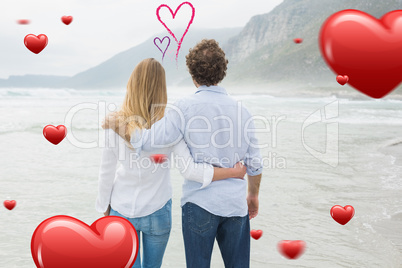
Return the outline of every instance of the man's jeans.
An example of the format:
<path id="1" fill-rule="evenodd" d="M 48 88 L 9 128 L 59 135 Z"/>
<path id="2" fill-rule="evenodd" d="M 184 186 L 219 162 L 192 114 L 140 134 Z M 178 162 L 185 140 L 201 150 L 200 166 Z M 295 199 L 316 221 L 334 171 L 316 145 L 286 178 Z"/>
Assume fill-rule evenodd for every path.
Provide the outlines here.
<path id="1" fill-rule="evenodd" d="M 111 208 L 110 216 L 119 216 L 128 219 L 136 229 L 138 237 L 138 253 L 136 261 L 132 267 L 135 268 L 156 268 L 161 267 L 163 257 L 168 241 L 171 229 L 171 206 L 172 202 L 170 199 L 163 208 L 147 216 L 138 218 L 128 218 L 122 215 L 118 212 L 112 209 Z M 140 247 L 141 235 L 142 233 L 143 255 L 142 262 L 141 264 Z"/>
<path id="2" fill-rule="evenodd" d="M 249 216 L 241 217 L 223 217 L 212 214 L 198 206 L 189 202 L 182 207 L 182 227 L 186 258 L 187 268 L 206 268 L 210 267 L 211 256 L 215 238 L 217 240 L 225 266 L 225 268 L 248 268 L 250 260 L 250 231 Z"/>

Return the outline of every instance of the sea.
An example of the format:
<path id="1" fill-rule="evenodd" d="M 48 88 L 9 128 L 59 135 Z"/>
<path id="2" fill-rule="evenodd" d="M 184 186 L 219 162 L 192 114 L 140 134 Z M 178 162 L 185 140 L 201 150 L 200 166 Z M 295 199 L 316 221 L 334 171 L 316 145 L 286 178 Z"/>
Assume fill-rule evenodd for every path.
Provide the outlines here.
<path id="1" fill-rule="evenodd" d="M 393 98 L 392 93 L 384 99 L 371 99 L 358 92 L 352 96 L 335 94 L 314 94 L 307 90 L 304 94 L 272 94 L 273 90 L 232 90 L 228 87 L 229 94 L 248 108 L 254 116 L 264 167 L 259 196 L 260 206 L 258 216 L 251 220 L 251 229 L 264 231 L 262 237 L 257 240 L 251 239 L 251 268 L 312 267 L 322 268 L 341 267 L 402 267 L 402 98 Z M 12 210 L 0 207 L 0 268 L 30 268 L 35 267 L 31 254 L 31 238 L 37 226 L 47 218 L 57 215 L 70 215 L 90 225 L 104 215 L 95 210 L 101 152 L 100 136 L 100 126 L 106 114 L 119 108 L 125 95 L 125 89 L 100 90 L 1 88 L 0 93 L 0 201 L 16 200 L 18 205 Z M 181 226 L 181 213 L 180 202 L 183 179 L 176 168 L 172 168 L 171 175 L 173 190 L 173 224 L 169 242 L 165 253 L 162 267 L 186 268 Z M 278 243 L 283 240 L 303 240 L 306 246 L 302 255 L 296 259 L 287 259 L 278 250 Z M 59 145 L 53 145 L 44 138 L 43 129 L 47 125 L 66 125 L 68 135 Z M 331 217 L 330 210 L 335 205 L 354 207 L 355 215 L 345 226 L 338 223 Z M 195 92 L 195 88 L 168 88 L 169 103 Z M 212 255 L 211 267 L 224 267 L 219 248 L 216 243 Z"/>

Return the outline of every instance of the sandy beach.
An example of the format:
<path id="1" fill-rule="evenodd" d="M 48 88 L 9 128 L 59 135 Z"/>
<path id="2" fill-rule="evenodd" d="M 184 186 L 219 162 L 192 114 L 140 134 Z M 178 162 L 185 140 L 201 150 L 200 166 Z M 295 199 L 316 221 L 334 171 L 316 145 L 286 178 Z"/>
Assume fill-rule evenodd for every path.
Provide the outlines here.
<path id="1" fill-rule="evenodd" d="M 401 101 L 395 100 L 372 101 L 329 97 L 276 97 L 266 94 L 233 94 L 249 108 L 252 114 L 266 118 L 272 127 L 276 117 L 276 130 L 266 133 L 258 133 L 259 141 L 270 144 L 260 152 L 266 160 L 260 189 L 260 213 L 251 223 L 251 229 L 263 230 L 263 236 L 258 240 L 251 240 L 251 268 L 282 267 L 355 268 L 400 268 L 402 261 L 402 191 L 401 138 L 402 120 Z M 110 104 L 120 105 L 125 91 L 87 91 L 46 89 L 34 90 L 21 89 L 12 91 L 0 90 L 0 156 L 2 160 L 0 196 L 5 200 L 17 200 L 17 206 L 12 211 L 0 210 L 0 267 L 33 268 L 30 246 L 31 237 L 35 229 L 43 220 L 56 215 L 68 215 L 81 220 L 90 225 L 103 215 L 95 210 L 101 149 L 97 146 L 99 126 L 104 116 L 99 109 Z M 162 267 L 185 268 L 184 248 L 181 230 L 181 213 L 180 202 L 183 179 L 177 169 L 172 169 L 173 202 L 172 206 L 173 226 Z M 339 105 L 339 115 L 331 121 L 338 123 L 338 163 L 336 167 L 330 166 L 311 155 L 305 148 L 325 153 L 327 122 L 319 122 L 306 128 L 302 139 L 302 128 L 305 120 L 328 105 L 337 101 Z M 42 133 L 44 126 L 66 124 L 66 116 L 76 106 L 86 108 L 76 113 L 66 139 L 56 146 L 47 142 Z M 305 240 L 307 247 L 305 253 L 297 260 L 287 260 L 277 251 L 277 243 L 282 240 Z M 355 216 L 344 226 L 337 223 L 330 216 L 330 208 L 335 205 L 352 205 L 355 209 Z M 193 88 L 171 88 L 169 92 L 169 102 L 173 102 L 184 95 L 193 93 Z M 211 264 L 212 268 L 224 268 L 218 247 L 215 243 Z M 74 139 L 87 144 L 95 143 L 92 148 L 84 148 L 73 144 Z M 262 128 L 264 124 L 260 119 L 255 125 Z"/>

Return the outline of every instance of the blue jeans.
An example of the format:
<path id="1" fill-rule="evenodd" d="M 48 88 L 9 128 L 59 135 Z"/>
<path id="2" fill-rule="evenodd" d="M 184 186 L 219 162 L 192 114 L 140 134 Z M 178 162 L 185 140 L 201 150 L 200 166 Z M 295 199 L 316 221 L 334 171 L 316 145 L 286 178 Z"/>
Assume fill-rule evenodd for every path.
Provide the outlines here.
<path id="1" fill-rule="evenodd" d="M 135 262 L 132 268 L 157 268 L 161 267 L 163 257 L 168 241 L 170 235 L 172 218 L 171 220 L 171 198 L 161 209 L 147 216 L 136 218 L 127 218 L 111 208 L 110 216 L 120 216 L 130 221 L 135 228 L 137 232 L 139 242 L 138 247 L 138 254 Z M 140 244 L 142 233 L 143 255 L 142 262 L 141 264 Z"/>
<path id="2" fill-rule="evenodd" d="M 209 268 L 215 237 L 218 243 L 225 266 L 225 268 L 248 268 L 250 260 L 250 231 L 249 216 L 241 217 L 223 217 L 212 214 L 195 204 L 188 202 L 182 208 L 182 227 L 185 249 L 187 268 Z"/>

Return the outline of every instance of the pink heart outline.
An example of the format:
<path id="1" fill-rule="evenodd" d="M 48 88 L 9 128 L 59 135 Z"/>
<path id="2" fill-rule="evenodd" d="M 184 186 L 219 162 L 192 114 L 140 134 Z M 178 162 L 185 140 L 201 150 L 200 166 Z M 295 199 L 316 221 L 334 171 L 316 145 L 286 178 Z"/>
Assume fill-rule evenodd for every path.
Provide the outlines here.
<path id="1" fill-rule="evenodd" d="M 178 45 L 178 47 L 176 55 L 176 61 L 177 61 L 180 48 L 185 35 L 187 34 L 189 28 L 193 21 L 195 14 L 195 9 L 191 3 L 187 2 L 182 2 L 177 8 L 173 14 L 173 12 L 171 8 L 168 5 L 164 4 L 161 5 L 157 8 L 156 13 L 158 19 L 162 24 L 168 31 L 170 35 L 174 38 Z M 187 27 L 179 42 L 173 32 L 171 31 L 161 19 L 159 12 L 162 7 L 167 7 L 172 15 L 174 19 L 178 11 L 184 4 L 188 4 L 192 9 L 192 15 Z"/>
<path id="2" fill-rule="evenodd" d="M 165 36 L 162 40 L 158 37 L 154 38 L 154 43 L 156 47 L 160 50 L 163 55 L 162 57 L 162 61 L 163 61 L 165 54 L 169 46 L 171 41 L 169 37 L 167 36 Z M 166 39 L 164 38 L 168 38 L 168 44 L 163 52 L 162 49 L 156 44 L 156 40 L 160 40 L 159 41 L 162 46 L 164 40 Z"/>

